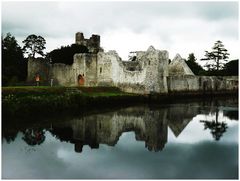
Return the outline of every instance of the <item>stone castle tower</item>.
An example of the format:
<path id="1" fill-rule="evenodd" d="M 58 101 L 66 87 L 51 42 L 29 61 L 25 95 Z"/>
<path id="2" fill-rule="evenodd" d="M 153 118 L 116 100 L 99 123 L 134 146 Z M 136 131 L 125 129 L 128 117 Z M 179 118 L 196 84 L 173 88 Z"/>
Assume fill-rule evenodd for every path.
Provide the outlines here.
<path id="1" fill-rule="evenodd" d="M 79 45 L 83 45 L 87 47 L 89 50 L 89 52 L 93 53 L 97 53 L 101 50 L 102 50 L 100 46 L 100 37 L 99 35 L 95 35 L 93 34 L 89 39 L 85 39 L 84 36 L 85 35 L 81 32 L 77 32 L 75 36 L 75 43 Z"/>

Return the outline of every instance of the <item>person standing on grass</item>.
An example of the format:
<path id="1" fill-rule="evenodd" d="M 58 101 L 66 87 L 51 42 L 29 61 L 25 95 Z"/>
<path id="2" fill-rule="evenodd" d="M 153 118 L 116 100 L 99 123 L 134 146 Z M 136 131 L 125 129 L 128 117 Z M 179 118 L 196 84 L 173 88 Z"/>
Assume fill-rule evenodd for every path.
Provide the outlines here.
<path id="1" fill-rule="evenodd" d="M 35 85 L 39 86 L 40 79 L 40 75 L 38 74 L 37 74 L 35 79 L 37 84 Z"/>

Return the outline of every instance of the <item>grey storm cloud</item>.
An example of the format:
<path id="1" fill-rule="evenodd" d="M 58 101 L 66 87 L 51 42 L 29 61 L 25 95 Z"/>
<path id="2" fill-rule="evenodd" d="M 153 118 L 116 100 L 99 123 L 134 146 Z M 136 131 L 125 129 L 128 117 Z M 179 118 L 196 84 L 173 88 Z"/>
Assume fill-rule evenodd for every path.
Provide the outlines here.
<path id="1" fill-rule="evenodd" d="M 237 19 L 238 17 L 238 2 L 3 2 L 2 7 L 2 33 L 11 32 L 17 35 L 23 36 L 30 33 L 41 33 L 44 35 L 53 37 L 64 36 L 68 36 L 66 32 L 76 32 L 76 30 L 86 31 L 89 34 L 91 30 L 97 33 L 102 33 L 106 30 L 122 27 L 128 27 L 136 32 L 143 31 L 148 28 L 150 22 L 155 19 L 159 18 L 174 17 L 178 19 L 194 17 L 208 21 L 219 21 L 226 18 Z"/>
<path id="2" fill-rule="evenodd" d="M 145 50 L 150 45 L 163 49 L 168 49 L 171 57 L 173 54 L 180 53 L 185 57 L 192 52 L 196 53 L 197 57 L 203 56 L 203 53 L 210 44 L 219 39 L 223 41 L 231 50 L 230 54 L 236 59 L 238 52 L 236 47 L 238 36 L 238 1 L 222 2 L 188 2 L 144 1 L 134 2 L 108 1 L 104 2 L 98 1 L 74 1 L 70 2 L 64 1 L 41 2 L 25 1 L 6 1 L 2 3 L 2 34 L 9 32 L 21 43 L 29 34 L 35 34 L 43 36 L 47 42 L 47 51 L 51 50 L 60 46 L 69 44 L 74 42 L 74 34 L 79 31 L 83 32 L 86 37 L 90 37 L 92 33 L 101 35 L 101 44 L 105 50 L 114 49 L 122 56 L 127 56 L 129 50 Z M 128 45 L 124 44 L 125 40 L 128 40 Z"/>

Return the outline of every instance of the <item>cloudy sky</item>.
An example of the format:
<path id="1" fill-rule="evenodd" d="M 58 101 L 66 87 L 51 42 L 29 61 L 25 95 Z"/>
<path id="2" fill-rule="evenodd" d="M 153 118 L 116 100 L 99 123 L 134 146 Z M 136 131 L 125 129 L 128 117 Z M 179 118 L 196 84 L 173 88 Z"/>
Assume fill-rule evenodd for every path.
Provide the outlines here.
<path id="1" fill-rule="evenodd" d="M 93 34 L 97 34 L 101 35 L 101 46 L 106 50 L 116 50 L 123 59 L 127 59 L 128 52 L 138 50 L 145 50 L 151 45 L 160 50 L 168 50 L 171 60 L 178 52 L 183 58 L 187 58 L 189 53 L 195 53 L 197 59 L 203 58 L 205 50 L 210 50 L 216 40 L 221 40 L 229 51 L 230 55 L 230 59 L 238 59 L 238 1 L 222 2 L 193 2 L 178 2 L 149 1 L 129 2 L 125 1 L 119 2 L 107 1 L 103 2 L 99 1 L 91 1 L 87 2 L 81 1 L 74 1 L 70 2 L 64 1 L 45 1 L 41 2 L 25 1 L 12 1 L 8 2 L 4 1 L 2 4 L 2 34 L 9 32 L 16 37 L 20 45 L 23 40 L 30 34 L 42 35 L 47 41 L 46 47 L 48 52 L 63 45 L 68 45 L 74 43 L 75 37 L 75 32 L 82 31 L 87 39 Z"/>

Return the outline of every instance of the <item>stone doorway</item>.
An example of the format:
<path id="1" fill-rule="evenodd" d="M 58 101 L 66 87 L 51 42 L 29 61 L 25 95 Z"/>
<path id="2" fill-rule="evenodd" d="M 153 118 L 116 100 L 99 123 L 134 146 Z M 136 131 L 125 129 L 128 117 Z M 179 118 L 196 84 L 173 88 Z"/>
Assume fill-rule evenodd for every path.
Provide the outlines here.
<path id="1" fill-rule="evenodd" d="M 83 75 L 79 74 L 78 77 L 78 85 L 83 86 L 85 81 L 84 77 L 84 73 Z"/>

